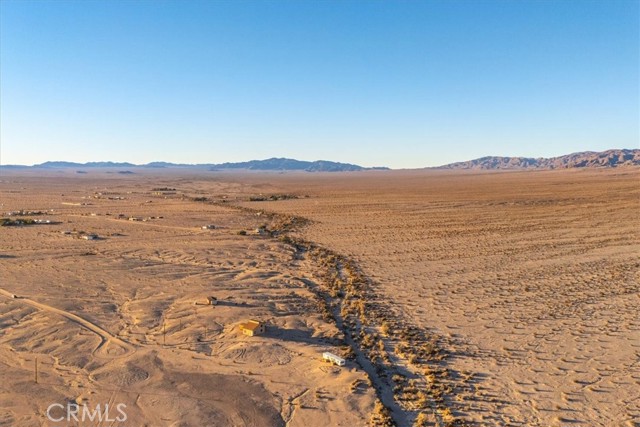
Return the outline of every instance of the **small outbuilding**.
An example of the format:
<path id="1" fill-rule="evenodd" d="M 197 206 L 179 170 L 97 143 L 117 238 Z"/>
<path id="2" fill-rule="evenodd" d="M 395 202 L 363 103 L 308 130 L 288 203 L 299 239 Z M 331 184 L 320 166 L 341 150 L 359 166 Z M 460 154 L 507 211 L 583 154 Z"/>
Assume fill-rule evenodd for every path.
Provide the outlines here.
<path id="1" fill-rule="evenodd" d="M 268 235 L 269 231 L 268 230 L 265 226 L 262 226 L 255 229 L 255 234 L 262 236 L 267 235 Z"/>
<path id="2" fill-rule="evenodd" d="M 250 336 L 259 335 L 264 334 L 266 329 L 264 322 L 256 320 L 250 320 L 241 324 L 240 328 L 243 334 Z"/>
<path id="3" fill-rule="evenodd" d="M 338 356 L 332 353 L 328 352 L 324 352 L 323 355 L 323 360 L 327 362 L 329 362 L 338 366 L 345 366 L 346 362 L 345 359 Z"/>
<path id="4" fill-rule="evenodd" d="M 214 306 L 218 304 L 218 300 L 217 298 L 213 296 L 212 296 L 207 297 L 207 298 L 209 305 L 210 305 Z"/>

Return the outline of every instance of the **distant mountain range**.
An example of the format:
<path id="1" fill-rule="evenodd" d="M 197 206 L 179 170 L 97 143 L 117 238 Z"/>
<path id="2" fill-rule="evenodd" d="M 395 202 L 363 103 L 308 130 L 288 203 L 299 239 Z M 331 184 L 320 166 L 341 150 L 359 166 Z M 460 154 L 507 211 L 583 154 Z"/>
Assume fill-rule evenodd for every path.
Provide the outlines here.
<path id="1" fill-rule="evenodd" d="M 271 158 L 263 160 L 255 160 L 244 162 L 213 164 L 182 164 L 166 162 L 154 162 L 138 165 L 126 162 L 97 162 L 79 163 L 63 161 L 50 161 L 32 166 L 10 165 L 0 165 L 0 168 L 12 169 L 25 168 L 71 168 L 82 169 L 103 168 L 124 169 L 151 168 L 184 168 L 214 171 L 233 170 L 276 171 L 340 172 L 349 171 L 378 170 L 388 170 L 387 166 L 368 168 L 353 164 L 321 160 L 313 161 L 303 161 L 286 158 Z M 429 168 L 435 169 L 505 170 L 548 169 L 585 168 L 631 166 L 640 166 L 640 149 L 613 149 L 601 152 L 581 152 L 550 158 L 503 157 L 491 156 Z"/>
<path id="2" fill-rule="evenodd" d="M 33 165 L 34 168 L 73 168 L 77 167 L 90 168 L 125 168 L 136 167 L 137 165 L 131 163 L 123 162 L 112 162 L 108 161 L 104 162 L 95 162 L 79 163 L 63 161 L 49 161 L 41 164 Z"/>
<path id="3" fill-rule="evenodd" d="M 235 169 L 258 170 L 284 170 L 295 171 L 326 172 L 357 171 L 369 169 L 389 169 L 387 168 L 365 168 L 361 166 L 353 164 L 327 161 L 322 160 L 314 161 L 303 161 L 285 158 L 271 158 L 264 160 L 255 160 L 237 163 L 225 163 L 211 166 L 211 170 Z"/>
<path id="4" fill-rule="evenodd" d="M 389 168 L 384 167 L 368 168 L 353 164 L 328 161 L 323 160 L 311 161 L 303 161 L 285 158 L 272 158 L 263 160 L 254 160 L 245 162 L 233 163 L 211 164 L 181 164 L 166 162 L 153 162 L 141 165 L 125 162 L 93 162 L 81 163 L 62 161 L 51 161 L 31 166 L 33 168 L 79 168 L 83 169 L 88 168 L 125 168 L 129 169 L 138 168 L 185 168 L 202 169 L 214 171 L 219 170 L 244 170 L 267 171 L 293 171 L 326 172 L 360 171 L 365 170 L 384 170 Z M 4 165 L 3 168 L 26 168 L 30 166 L 10 165 Z"/>
<path id="5" fill-rule="evenodd" d="M 490 156 L 468 161 L 453 163 L 434 168 L 432 169 L 464 169 L 497 170 L 509 169 L 513 170 L 530 169 L 555 169 L 578 168 L 613 167 L 624 166 L 636 166 L 640 165 L 640 149 L 613 149 L 601 152 L 582 152 L 574 153 L 557 157 L 547 158 L 503 157 Z"/>

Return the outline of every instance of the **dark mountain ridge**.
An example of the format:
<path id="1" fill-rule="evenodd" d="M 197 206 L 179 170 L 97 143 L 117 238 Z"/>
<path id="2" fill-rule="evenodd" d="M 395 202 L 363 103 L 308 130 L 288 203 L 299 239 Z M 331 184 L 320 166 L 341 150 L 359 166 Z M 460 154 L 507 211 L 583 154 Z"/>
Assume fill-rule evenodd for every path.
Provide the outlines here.
<path id="1" fill-rule="evenodd" d="M 262 160 L 254 160 L 243 162 L 229 162 L 218 164 L 184 164 L 159 161 L 138 165 L 127 162 L 117 162 L 105 161 L 81 163 L 64 161 L 49 161 L 31 166 L 15 165 L 0 165 L 3 169 L 36 168 L 77 168 L 81 169 L 102 168 L 172 168 L 201 169 L 213 171 L 236 170 L 271 171 L 341 172 L 348 171 L 379 170 L 388 170 L 388 167 L 365 167 L 354 164 L 329 161 L 325 160 L 305 161 L 287 158 L 271 158 Z M 612 149 L 600 152 L 585 151 L 549 158 L 542 158 L 487 156 L 472 160 L 448 164 L 427 169 L 444 169 L 457 170 L 461 169 L 480 170 L 517 170 L 540 169 L 595 168 L 608 168 L 626 166 L 640 166 L 640 149 Z"/>
<path id="2" fill-rule="evenodd" d="M 468 161 L 452 163 L 434 168 L 435 169 L 474 169 L 489 170 L 510 169 L 514 170 L 527 169 L 555 169 L 578 168 L 613 167 L 626 166 L 636 166 L 640 165 L 640 149 L 614 149 L 601 152 L 594 152 L 590 151 L 574 153 L 557 157 L 547 158 L 508 157 L 488 156 Z"/>
<path id="3" fill-rule="evenodd" d="M 272 158 L 263 160 L 255 160 L 237 163 L 226 163 L 214 165 L 210 168 L 218 170 L 227 169 L 268 170 L 281 170 L 318 172 L 351 171 L 357 171 L 369 169 L 358 165 L 346 163 L 335 162 L 323 160 L 311 161 L 303 161 L 285 158 Z"/>
<path id="4" fill-rule="evenodd" d="M 253 160 L 245 162 L 226 163 L 216 164 L 183 164 L 159 161 L 138 165 L 126 162 L 115 162 L 107 161 L 82 163 L 63 161 L 49 161 L 31 166 L 33 168 L 136 168 L 140 167 L 145 168 L 187 168 L 215 170 L 245 170 L 268 171 L 293 171 L 326 172 L 360 171 L 374 169 L 389 169 L 384 167 L 369 168 L 353 164 L 322 160 L 312 161 L 304 161 L 286 158 L 271 158 L 263 160 Z M 27 166 L 11 165 L 13 166 L 1 166 L 14 168 Z"/>

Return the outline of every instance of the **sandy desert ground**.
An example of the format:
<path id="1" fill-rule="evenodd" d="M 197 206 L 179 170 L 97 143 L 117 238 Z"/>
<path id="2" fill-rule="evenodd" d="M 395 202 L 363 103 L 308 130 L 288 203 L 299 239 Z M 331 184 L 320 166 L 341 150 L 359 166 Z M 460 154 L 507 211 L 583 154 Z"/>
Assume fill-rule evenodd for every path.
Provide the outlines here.
<path id="1" fill-rule="evenodd" d="M 151 188 L 168 185 L 153 178 L 103 175 L 97 179 L 65 175 L 52 177 L 1 177 L 2 212 L 24 209 L 50 211 L 47 215 L 29 216 L 50 220 L 56 223 L 1 228 L 0 355 L 0 426 L 81 425 L 174 426 L 232 425 L 237 426 L 305 426 L 325 424 L 349 426 L 362 424 L 374 406 L 375 394 L 365 373 L 351 361 L 342 369 L 322 362 L 322 351 L 343 352 L 341 333 L 318 313 L 316 297 L 308 288 L 315 279 L 313 266 L 304 260 L 295 259 L 291 248 L 273 239 L 251 232 L 262 223 L 260 217 L 240 211 L 194 202 L 175 195 L 154 195 Z M 86 403 L 93 409 L 96 404 L 126 404 L 127 423 L 53 422 L 45 416 L 49 404 Z M 246 337 L 239 332 L 238 324 L 252 318 L 269 322 L 265 336 Z M 199 194 L 195 185 L 187 180 L 175 178 L 169 184 Z M 237 186 L 207 183 L 207 190 L 234 193 Z M 84 240 L 74 232 L 96 233 L 100 240 Z M 205 305 L 208 295 L 220 300 L 216 307 Z M 38 384 L 34 377 L 36 356 L 38 361 Z M 54 420 L 65 414 L 54 407 Z M 202 230 L 206 224 L 215 224 L 217 229 Z M 239 230 L 249 230 L 248 236 L 238 235 Z M 129 221 L 128 217 L 139 217 L 145 221 Z"/>
<path id="2" fill-rule="evenodd" d="M 50 403 L 127 404 L 127 425 L 172 426 L 209 425 L 296 426 L 385 425 L 381 401 L 399 425 L 540 426 L 640 426 L 640 169 L 614 169 L 520 172 L 388 171 L 348 173 L 227 173 L 148 170 L 131 175 L 100 171 L 78 174 L 73 171 L 3 171 L 0 177 L 0 211 L 20 210 L 46 211 L 46 215 L 21 216 L 55 223 L 0 228 L 0 426 L 63 425 L 47 419 L 45 412 Z M 237 325 L 250 318 L 267 321 L 265 336 L 243 337 Z M 320 360 L 323 350 L 348 356 L 346 368 L 331 367 Z M 99 240 L 82 240 L 80 231 L 99 234 Z M 221 301 L 216 307 L 203 305 L 211 294 Z M 204 224 L 216 224 L 216 230 L 202 230 Z M 37 356 L 38 384 L 33 380 Z"/>
<path id="3" fill-rule="evenodd" d="M 346 179 L 331 176 L 299 178 L 295 184 L 277 176 L 269 181 L 288 190 L 312 195 L 307 199 L 260 203 L 265 209 L 302 215 L 316 221 L 304 231 L 304 236 L 354 258 L 371 277 L 377 293 L 387 301 L 390 309 L 416 325 L 447 337 L 452 371 L 469 373 L 472 388 L 456 396 L 463 401 L 456 405 L 460 418 L 479 425 L 548 426 L 640 426 L 640 173 L 637 169 L 524 172 L 449 173 L 440 171 L 383 173 Z"/>

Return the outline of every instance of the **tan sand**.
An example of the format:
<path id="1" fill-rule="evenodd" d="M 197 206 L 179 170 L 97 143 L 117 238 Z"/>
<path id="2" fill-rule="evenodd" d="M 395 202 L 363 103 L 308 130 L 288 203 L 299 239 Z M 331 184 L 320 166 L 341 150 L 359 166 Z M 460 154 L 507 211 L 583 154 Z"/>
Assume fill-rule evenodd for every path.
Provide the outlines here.
<path id="1" fill-rule="evenodd" d="M 234 210 L 152 194 L 151 188 L 165 185 L 155 178 L 102 175 L 94 180 L 69 173 L 52 178 L 3 176 L 0 188 L 2 211 L 54 209 L 51 215 L 41 216 L 57 223 L 1 228 L 0 268 L 2 272 L 0 298 L 0 426 L 80 425 L 175 426 L 229 425 L 266 426 L 360 425 L 372 409 L 376 396 L 364 372 L 352 362 L 339 369 L 322 362 L 322 351 L 341 352 L 340 332 L 315 311 L 315 298 L 301 279 L 314 280 L 313 266 L 293 260 L 291 248 L 267 237 L 237 235 L 238 230 L 254 230 L 261 218 Z M 45 414 L 50 404 L 72 402 L 99 405 L 125 403 L 127 422 L 52 422 Z M 268 322 L 265 336 L 242 336 L 237 325 L 252 317 Z M 139 222 L 116 218 L 121 212 L 128 216 L 163 217 Z M 98 233 L 99 240 L 83 240 L 74 232 Z M 221 303 L 214 307 L 205 304 L 208 296 L 216 296 Z M 195 195 L 198 191 L 183 180 L 178 184 Z M 200 229 L 207 223 L 220 227 L 212 230 Z M 58 419 L 63 413 L 56 407 L 52 415 Z M 34 381 L 36 358 L 38 366 L 38 384 Z M 117 195 L 125 200 L 108 199 Z M 354 390 L 352 384 L 363 384 Z"/>
<path id="2" fill-rule="evenodd" d="M 429 398 L 421 407 L 412 399 L 395 401 L 404 424 L 411 424 L 419 413 L 426 413 L 425 426 L 453 419 L 473 426 L 636 426 L 640 417 L 640 264 L 639 169 L 506 172 L 403 171 L 326 174 L 296 173 L 244 174 L 150 171 L 124 176 L 102 171 L 78 176 L 72 171 L 53 172 L 45 179 L 34 171 L 4 173 L 0 178 L 0 211 L 54 209 L 48 217 L 59 224 L 0 228 L 0 370 L 0 425 L 61 425 L 46 420 L 46 407 L 54 402 L 127 403 L 127 425 L 306 425 L 366 425 L 377 397 L 363 368 L 351 358 L 346 368 L 332 367 L 321 362 L 322 351 L 344 351 L 343 335 L 333 322 L 323 317 L 314 292 L 324 279 L 318 262 L 278 240 L 252 232 L 267 221 L 268 211 L 304 216 L 314 222 L 294 234 L 352 258 L 371 281 L 371 298 L 400 324 L 382 338 L 392 366 L 412 378 L 413 384 L 428 394 L 433 380 L 445 385 L 444 407 Z M 410 326 L 437 341 L 444 355 L 426 362 L 408 360 L 413 349 L 397 350 L 402 342 L 396 333 Z M 266 336 L 243 337 L 236 326 L 251 317 L 269 321 Z M 298 195 L 298 199 L 248 202 L 249 197 L 284 193 Z M 194 305 L 210 295 L 220 298 L 219 306 Z M 100 240 L 80 240 L 77 230 L 100 235 Z M 176 188 L 175 195 L 151 190 L 156 187 Z M 33 382 L 36 355 L 39 368 L 39 384 Z M 200 228 L 207 223 L 221 226 L 211 231 Z M 253 210 L 229 209 L 236 202 Z M 129 222 L 128 217 L 155 218 Z"/>
<path id="3" fill-rule="evenodd" d="M 316 221 L 302 233 L 306 238 L 321 243 L 356 259 L 392 308 L 421 327 L 432 328 L 450 339 L 453 371 L 468 372 L 472 386 L 458 397 L 462 402 L 454 406 L 460 418 L 476 425 L 553 426 L 640 426 L 640 234 L 640 170 L 634 169 L 527 172 L 468 172 L 416 171 L 343 175 L 303 176 L 290 181 L 283 177 L 271 177 L 268 182 L 290 192 L 309 194 L 310 198 L 273 202 L 260 202 L 260 208 L 303 215 Z"/>

